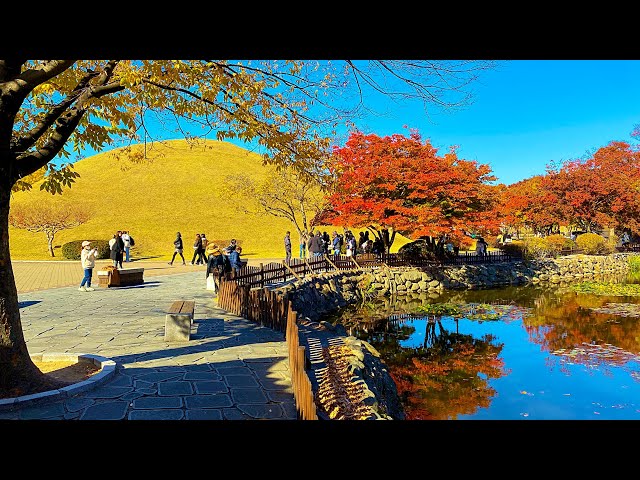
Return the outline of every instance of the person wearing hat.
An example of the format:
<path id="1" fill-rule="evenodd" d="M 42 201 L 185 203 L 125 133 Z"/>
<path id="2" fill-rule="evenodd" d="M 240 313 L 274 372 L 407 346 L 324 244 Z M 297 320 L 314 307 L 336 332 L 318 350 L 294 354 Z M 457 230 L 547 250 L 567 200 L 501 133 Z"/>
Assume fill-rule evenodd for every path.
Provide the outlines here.
<path id="1" fill-rule="evenodd" d="M 209 274 L 213 271 L 213 268 L 221 264 L 223 252 L 217 244 L 213 243 L 208 243 L 205 251 L 205 255 L 207 259 L 207 266 L 205 278 L 208 278 Z"/>
<path id="2" fill-rule="evenodd" d="M 97 248 L 91 248 L 91 241 L 82 241 L 81 264 L 84 270 L 84 276 L 79 287 L 79 291 L 95 291 L 91 286 L 92 272 L 95 266 L 95 262 L 98 252 Z"/>

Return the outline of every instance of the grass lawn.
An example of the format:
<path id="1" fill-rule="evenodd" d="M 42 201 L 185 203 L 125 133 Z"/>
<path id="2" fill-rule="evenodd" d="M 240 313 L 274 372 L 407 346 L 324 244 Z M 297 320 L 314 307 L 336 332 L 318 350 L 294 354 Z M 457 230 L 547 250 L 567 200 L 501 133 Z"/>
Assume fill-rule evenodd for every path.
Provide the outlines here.
<path id="1" fill-rule="evenodd" d="M 197 147 L 190 146 L 185 140 L 173 140 L 147 148 L 148 161 L 136 162 L 113 155 L 117 150 L 106 152 L 80 160 L 73 165 L 80 176 L 71 188 L 64 188 L 62 196 L 40 191 L 36 184 L 30 192 L 14 192 L 11 203 L 57 201 L 83 204 L 91 214 L 90 220 L 83 225 L 57 233 L 54 242 L 55 259 L 48 256 L 46 235 L 9 227 L 11 258 L 17 260 L 65 260 L 59 248 L 65 243 L 73 240 L 96 239 L 109 240 L 117 230 L 128 230 L 137 243 L 132 249 L 133 258 L 171 259 L 176 232 L 180 231 L 184 240 L 186 260 L 191 260 L 193 241 L 196 233 L 205 233 L 209 240 L 226 245 L 234 237 L 243 248 L 243 258 L 284 258 L 283 236 L 287 230 L 292 231 L 293 254 L 297 257 L 297 232 L 287 220 L 262 213 L 246 214 L 237 211 L 232 201 L 221 194 L 219 186 L 226 175 L 245 174 L 262 180 L 268 175 L 259 155 L 229 143 L 211 140 Z M 397 235 L 391 252 L 396 251 L 410 240 Z M 321 231 L 343 231 L 343 226 L 320 226 Z M 351 229 L 358 235 L 359 229 Z"/>

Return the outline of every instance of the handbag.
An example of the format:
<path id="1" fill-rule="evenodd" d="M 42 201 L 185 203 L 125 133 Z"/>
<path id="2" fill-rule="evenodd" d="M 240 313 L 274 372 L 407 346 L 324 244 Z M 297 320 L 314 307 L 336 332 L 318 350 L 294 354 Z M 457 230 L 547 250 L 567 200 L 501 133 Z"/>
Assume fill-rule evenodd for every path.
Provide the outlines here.
<path id="1" fill-rule="evenodd" d="M 206 289 L 209 290 L 216 292 L 216 286 L 214 278 L 214 275 L 210 273 L 207 278 Z"/>

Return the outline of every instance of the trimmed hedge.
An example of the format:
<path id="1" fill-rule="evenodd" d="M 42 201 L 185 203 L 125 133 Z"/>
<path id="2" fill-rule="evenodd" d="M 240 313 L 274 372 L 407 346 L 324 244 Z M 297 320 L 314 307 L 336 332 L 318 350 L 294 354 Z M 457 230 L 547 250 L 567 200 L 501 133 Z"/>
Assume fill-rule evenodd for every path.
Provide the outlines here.
<path id="1" fill-rule="evenodd" d="M 76 240 L 63 244 L 61 248 L 62 255 L 67 259 L 72 260 L 80 260 L 83 240 Z M 93 247 L 98 249 L 97 259 L 106 259 L 110 258 L 110 250 L 108 241 L 104 240 L 89 240 L 92 244 Z"/>

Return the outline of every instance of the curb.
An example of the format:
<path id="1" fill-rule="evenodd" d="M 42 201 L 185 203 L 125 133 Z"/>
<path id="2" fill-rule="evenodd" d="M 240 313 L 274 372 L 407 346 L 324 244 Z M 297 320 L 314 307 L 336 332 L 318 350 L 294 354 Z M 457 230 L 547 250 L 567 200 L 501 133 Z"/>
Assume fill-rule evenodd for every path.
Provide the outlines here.
<path id="1" fill-rule="evenodd" d="M 56 353 L 44 353 L 46 354 L 31 355 L 31 358 L 44 362 L 48 361 L 91 362 L 95 367 L 100 367 L 100 371 L 84 381 L 67 386 L 60 389 L 47 391 L 34 394 L 11 398 L 0 399 L 0 411 L 12 410 L 18 408 L 40 404 L 73 396 L 95 388 L 114 376 L 116 372 L 116 362 L 107 358 L 98 355 L 84 354 Z"/>

